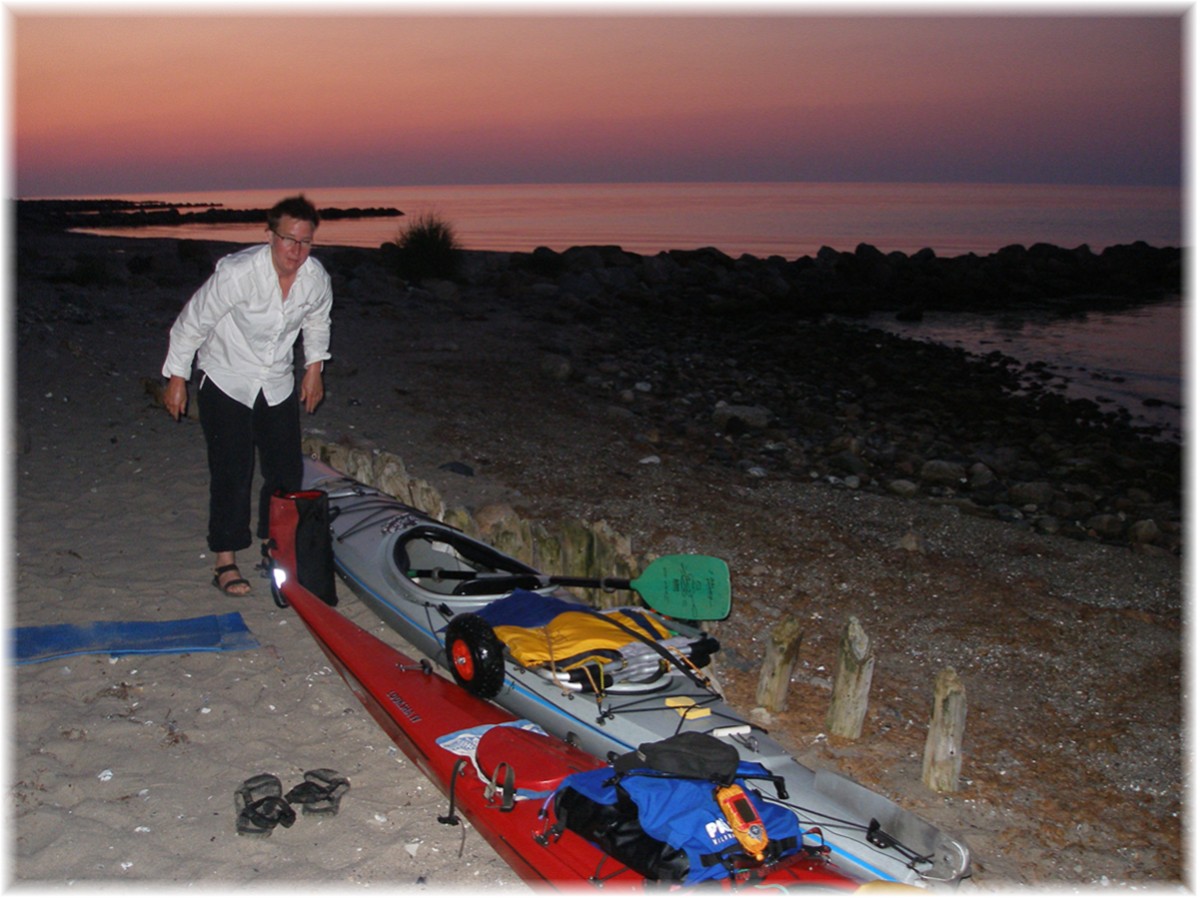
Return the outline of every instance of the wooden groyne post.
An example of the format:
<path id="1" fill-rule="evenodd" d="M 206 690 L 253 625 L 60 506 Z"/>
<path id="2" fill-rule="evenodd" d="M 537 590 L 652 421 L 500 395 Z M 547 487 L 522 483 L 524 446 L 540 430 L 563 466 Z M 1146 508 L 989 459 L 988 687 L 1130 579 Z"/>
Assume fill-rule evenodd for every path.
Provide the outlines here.
<path id="1" fill-rule="evenodd" d="M 952 792 L 957 790 L 961 771 L 962 760 L 961 751 L 966 719 L 966 695 L 964 686 L 953 669 L 948 667 L 940 671 L 935 681 L 935 692 L 932 716 L 924 752 L 923 769 L 923 782 L 927 787 L 940 792 Z"/>
<path id="2" fill-rule="evenodd" d="M 789 616 L 776 624 L 769 633 L 769 639 L 760 673 L 756 696 L 756 705 L 772 712 L 781 712 L 787 709 L 787 693 L 793 671 L 798 658 L 802 635 L 801 625 L 798 619 Z"/>
<path id="3" fill-rule="evenodd" d="M 833 694 L 826 722 L 827 731 L 832 735 L 852 739 L 860 737 L 866 713 L 874 665 L 874 658 L 869 639 L 856 617 L 851 616 L 842 634 L 835 664 Z"/>

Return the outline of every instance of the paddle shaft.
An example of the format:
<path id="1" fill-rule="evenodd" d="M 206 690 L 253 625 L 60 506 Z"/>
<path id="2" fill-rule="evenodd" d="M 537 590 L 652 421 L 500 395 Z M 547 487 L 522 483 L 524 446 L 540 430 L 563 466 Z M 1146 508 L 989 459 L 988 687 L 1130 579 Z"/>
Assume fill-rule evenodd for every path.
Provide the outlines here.
<path id="1" fill-rule="evenodd" d="M 408 570 L 405 575 L 410 578 L 431 578 L 435 580 L 453 580 L 457 581 L 494 579 L 499 580 L 525 577 L 536 578 L 542 585 L 587 588 L 598 588 L 606 590 L 633 590 L 631 579 L 594 578 L 559 576 L 549 576 L 531 573 L 483 573 L 467 570 L 446 570 L 435 568 L 434 569 Z"/>
<path id="2" fill-rule="evenodd" d="M 696 555 L 670 555 L 654 559 L 637 579 L 549 576 L 534 572 L 517 573 L 446 570 L 437 568 L 407 571 L 408 578 L 432 578 L 436 580 L 493 581 L 498 585 L 526 586 L 532 584 L 541 587 L 558 586 L 580 588 L 598 588 L 606 591 L 629 590 L 636 592 L 651 609 L 673 618 L 698 621 L 723 619 L 729 614 L 730 594 L 728 567 L 720 559 Z"/>
<path id="3" fill-rule="evenodd" d="M 547 583 L 558 586 L 586 588 L 599 588 L 607 591 L 624 590 L 634 590 L 631 579 L 573 577 L 557 576 L 547 576 Z"/>

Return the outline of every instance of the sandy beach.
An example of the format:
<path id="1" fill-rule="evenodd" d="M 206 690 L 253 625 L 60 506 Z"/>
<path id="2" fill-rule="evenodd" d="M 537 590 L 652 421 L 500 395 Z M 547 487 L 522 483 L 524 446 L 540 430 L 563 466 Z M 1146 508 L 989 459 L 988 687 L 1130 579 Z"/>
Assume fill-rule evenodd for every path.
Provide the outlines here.
<path id="1" fill-rule="evenodd" d="M 973 848 L 975 889 L 1172 887 L 1184 880 L 1181 563 L 1177 553 L 1058 536 L 962 513 L 952 505 L 794 478 L 766 478 L 718 465 L 655 433 L 658 425 L 598 396 L 595 379 L 557 375 L 546 361 L 598 343 L 586 316 L 557 317 L 480 291 L 411 291 L 380 266 L 336 269 L 334 335 L 325 403 L 302 423 L 312 437 L 395 453 L 453 507 L 508 503 L 528 519 L 606 521 L 643 553 L 698 552 L 724 557 L 734 573 L 734 614 L 716 630 L 724 646 L 716 670 L 736 707 L 753 707 L 761 636 L 785 614 L 803 618 L 806 630 L 788 707 L 770 725 L 802 761 L 842 771 L 964 839 Z M 260 646 L 253 650 L 136 656 L 85 655 L 11 668 L 10 885 L 23 887 L 376 888 L 465 892 L 527 889 L 473 830 L 438 825 L 446 801 L 370 720 L 294 615 L 274 605 L 263 581 L 244 599 L 227 598 L 211 587 L 212 561 L 204 543 L 208 483 L 202 435 L 194 418 L 174 423 L 153 397 L 174 316 L 225 247 L 47 235 L 23 237 L 15 275 L 15 583 L 14 626 L 183 618 L 239 611 Z M 336 817 L 303 816 L 264 839 L 235 834 L 234 792 L 244 779 L 263 772 L 278 774 L 286 790 L 317 766 L 334 768 L 352 783 Z M 865 733 L 858 742 L 832 742 L 823 733 L 836 636 L 854 614 L 876 643 L 876 673 Z M 939 796 L 921 785 L 921 762 L 934 678 L 949 665 L 966 683 L 969 709 L 961 791 Z M 386 633 L 343 587 L 343 611 L 374 634 Z"/>

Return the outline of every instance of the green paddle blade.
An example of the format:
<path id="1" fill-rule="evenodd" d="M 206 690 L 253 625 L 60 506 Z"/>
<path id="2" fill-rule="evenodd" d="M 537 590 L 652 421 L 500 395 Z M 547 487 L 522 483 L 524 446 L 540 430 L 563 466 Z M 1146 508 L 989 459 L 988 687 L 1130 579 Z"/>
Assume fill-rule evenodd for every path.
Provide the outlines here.
<path id="1" fill-rule="evenodd" d="M 731 608 L 731 590 L 728 566 L 722 559 L 708 556 L 679 554 L 660 557 L 649 564 L 641 575 L 629 583 L 651 609 L 673 618 L 696 621 L 713 621 L 727 618 Z"/>

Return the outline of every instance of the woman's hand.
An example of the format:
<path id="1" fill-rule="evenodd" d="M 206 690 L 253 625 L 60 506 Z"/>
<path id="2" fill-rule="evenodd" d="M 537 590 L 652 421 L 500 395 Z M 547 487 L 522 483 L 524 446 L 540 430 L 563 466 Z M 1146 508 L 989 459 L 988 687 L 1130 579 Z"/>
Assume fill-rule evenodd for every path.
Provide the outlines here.
<path id="1" fill-rule="evenodd" d="M 177 421 L 186 413 L 188 398 L 187 385 L 186 380 L 178 376 L 171 376 L 163 392 L 163 402 L 169 414 Z"/>
<path id="2" fill-rule="evenodd" d="M 299 399 L 306 412 L 312 414 L 323 399 L 324 394 L 322 370 L 322 363 L 318 362 L 308 366 L 302 379 Z"/>

